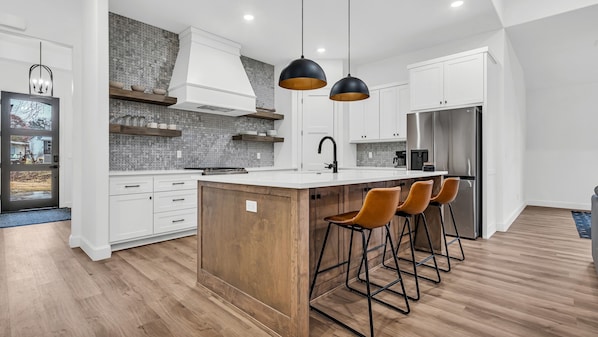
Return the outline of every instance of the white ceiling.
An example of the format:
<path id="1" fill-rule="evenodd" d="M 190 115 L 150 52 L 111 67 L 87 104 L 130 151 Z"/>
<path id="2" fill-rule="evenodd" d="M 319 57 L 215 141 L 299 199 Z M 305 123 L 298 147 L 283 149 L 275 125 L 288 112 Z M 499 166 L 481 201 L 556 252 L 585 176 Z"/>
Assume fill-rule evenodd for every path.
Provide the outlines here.
<path id="1" fill-rule="evenodd" d="M 109 0 L 109 11 L 173 32 L 179 33 L 190 25 L 242 44 L 241 54 L 271 64 L 284 64 L 299 57 L 301 53 L 301 0 L 125 0 Z M 500 28 L 501 24 L 490 0 L 469 0 L 460 8 L 450 8 L 451 0 L 352 0 L 351 5 L 351 60 L 354 65 L 386 58 L 390 56 L 425 48 L 445 42 Z M 304 0 L 304 53 L 306 58 L 319 59 L 347 59 L 347 0 Z M 256 19 L 250 23 L 243 21 L 243 14 L 252 13 Z M 315 50 L 320 47 L 326 47 L 325 54 L 320 55 Z"/>
<path id="2" fill-rule="evenodd" d="M 462 39 L 481 33 L 503 28 L 492 1 L 501 3 L 514 11 L 525 8 L 528 22 L 506 28 L 524 71 L 528 89 L 550 86 L 559 83 L 597 82 L 598 75 L 598 5 L 588 6 L 592 1 L 576 1 L 582 9 L 567 12 L 560 1 L 551 1 L 552 7 L 544 9 L 542 1 L 520 0 L 466 0 L 462 7 L 450 8 L 452 0 L 352 0 L 351 5 L 351 60 L 353 65 L 371 62 L 441 44 L 447 41 Z M 275 65 L 283 65 L 301 55 L 301 0 L 296 0 L 109 0 L 109 11 L 173 32 L 178 33 L 191 25 L 242 44 L 242 55 Z M 304 0 L 304 53 L 306 58 L 319 59 L 347 59 L 347 0 Z M 244 22 L 243 14 L 252 13 L 256 18 L 253 22 Z M 326 47 L 325 55 L 315 52 L 318 47 Z"/>
<path id="3" fill-rule="evenodd" d="M 507 32 L 524 70 L 528 89 L 551 87 L 566 84 L 598 82 L 598 5 L 595 5 L 507 28 Z"/>

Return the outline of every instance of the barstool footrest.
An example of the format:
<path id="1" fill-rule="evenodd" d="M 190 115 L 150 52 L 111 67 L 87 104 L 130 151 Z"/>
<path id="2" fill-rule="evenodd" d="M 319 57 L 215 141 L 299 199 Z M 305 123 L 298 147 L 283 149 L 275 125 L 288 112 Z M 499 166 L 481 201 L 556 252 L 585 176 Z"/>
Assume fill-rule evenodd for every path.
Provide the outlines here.
<path id="1" fill-rule="evenodd" d="M 375 298 L 374 296 L 383 291 L 388 291 L 397 295 L 402 296 L 404 295 L 402 294 L 401 294 L 391 289 L 379 289 L 379 290 L 371 294 L 371 299 L 380 304 L 406 315 L 409 314 L 410 310 L 411 309 L 405 310 L 389 303 L 385 301 Z M 357 289 L 351 287 L 347 287 L 350 291 L 354 292 L 363 296 L 367 298 L 367 294 Z M 370 285 L 379 286 L 374 283 L 373 284 L 370 280 Z"/>
<path id="2" fill-rule="evenodd" d="M 351 327 L 327 313 L 317 308 L 312 305 L 310 305 L 310 309 L 311 309 L 326 317 L 336 323 L 342 326 L 353 333 L 361 337 L 366 337 L 366 335 L 365 335 Z"/>

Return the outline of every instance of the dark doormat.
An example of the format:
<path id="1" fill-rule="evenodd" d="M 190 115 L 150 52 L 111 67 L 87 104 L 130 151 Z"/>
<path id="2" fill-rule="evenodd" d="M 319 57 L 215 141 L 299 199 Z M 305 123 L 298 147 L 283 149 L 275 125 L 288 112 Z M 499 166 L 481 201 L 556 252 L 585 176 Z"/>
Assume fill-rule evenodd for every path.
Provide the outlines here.
<path id="1" fill-rule="evenodd" d="M 577 211 L 572 211 L 572 215 L 576 225 L 577 230 L 579 234 L 580 238 L 584 238 L 591 239 L 591 212 Z"/>
<path id="2" fill-rule="evenodd" d="M 56 208 L 58 209 L 34 210 L 0 214 L 0 228 L 4 228 L 27 225 L 53 222 L 69 220 L 71 219 L 71 208 Z"/>

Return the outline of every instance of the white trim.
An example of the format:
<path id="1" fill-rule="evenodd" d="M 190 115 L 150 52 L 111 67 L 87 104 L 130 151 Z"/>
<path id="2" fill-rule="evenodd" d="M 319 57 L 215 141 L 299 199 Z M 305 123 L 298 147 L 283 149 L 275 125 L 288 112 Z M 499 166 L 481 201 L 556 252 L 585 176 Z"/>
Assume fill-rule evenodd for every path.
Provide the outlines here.
<path id="1" fill-rule="evenodd" d="M 80 247 L 81 241 L 81 237 L 79 236 L 73 236 L 72 233 L 69 237 L 69 247 L 72 248 L 76 248 Z"/>
<path id="2" fill-rule="evenodd" d="M 150 237 L 137 240 L 130 241 L 119 243 L 114 244 L 110 247 L 112 251 L 116 251 L 131 248 L 149 244 L 170 240 L 198 234 L 197 233 L 197 229 L 195 227 L 194 229 L 157 236 Z"/>
<path id="3" fill-rule="evenodd" d="M 416 63 L 408 65 L 406 69 L 410 69 L 432 64 L 443 62 L 454 59 L 463 57 L 482 53 L 486 53 L 490 54 L 489 48 L 487 47 L 483 47 L 459 53 L 449 55 L 442 57 L 437 58 Z M 494 57 L 491 58 L 495 61 Z"/>
<path id="4" fill-rule="evenodd" d="M 508 231 L 510 227 L 525 208 L 527 206 L 526 204 L 522 204 L 519 209 L 518 209 L 511 214 L 511 215 L 504 223 L 496 227 L 501 227 L 497 230 L 504 232 Z"/>
<path id="5" fill-rule="evenodd" d="M 97 261 L 110 258 L 111 256 L 111 248 L 109 245 L 105 245 L 98 247 L 93 246 L 92 244 L 88 242 L 85 238 L 81 237 L 80 240 L 80 248 L 89 256 L 92 261 Z"/>
<path id="6" fill-rule="evenodd" d="M 482 231 L 483 231 L 482 236 L 485 239 L 490 239 L 496 232 L 496 225 L 494 224 L 488 224 L 487 229 L 485 232 L 483 228 Z"/>
<path id="7" fill-rule="evenodd" d="M 577 210 L 581 210 L 590 211 L 591 207 L 590 198 L 588 198 L 588 203 L 574 203 L 558 201 L 540 200 L 532 200 L 527 202 L 527 205 L 532 206 L 548 207 L 555 208 L 572 209 Z"/>

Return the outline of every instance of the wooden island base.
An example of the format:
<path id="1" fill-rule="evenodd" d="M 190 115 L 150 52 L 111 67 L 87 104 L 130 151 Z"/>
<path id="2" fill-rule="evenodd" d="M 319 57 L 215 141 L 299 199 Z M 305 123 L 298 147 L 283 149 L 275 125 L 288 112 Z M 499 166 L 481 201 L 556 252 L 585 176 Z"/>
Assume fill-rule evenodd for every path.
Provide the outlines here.
<path id="1" fill-rule="evenodd" d="M 280 336 L 309 336 L 309 285 L 327 226 L 322 219 L 326 216 L 359 209 L 368 190 L 377 187 L 403 186 L 402 201 L 406 197 L 409 187 L 416 179 L 405 179 L 372 183 L 300 189 L 244 185 L 227 183 L 199 181 L 198 198 L 198 283 L 202 284 L 264 325 Z M 349 233 L 340 233 L 333 227 L 328 247 L 322 262 L 322 267 L 333 265 L 344 259 L 348 251 Z M 342 284 L 346 268 L 340 267 L 321 275 L 314 295 L 318 296 Z M 428 217 L 435 250 L 441 248 L 440 231 L 437 212 L 432 212 Z M 383 243 L 381 231 L 374 231 L 370 246 Z M 371 252 L 373 261 L 380 263 L 383 251 Z M 441 176 L 426 178 L 435 180 L 435 193 L 440 188 Z M 395 236 L 400 229 L 396 216 L 392 224 Z M 361 242 L 356 239 L 354 251 L 360 248 Z"/>

